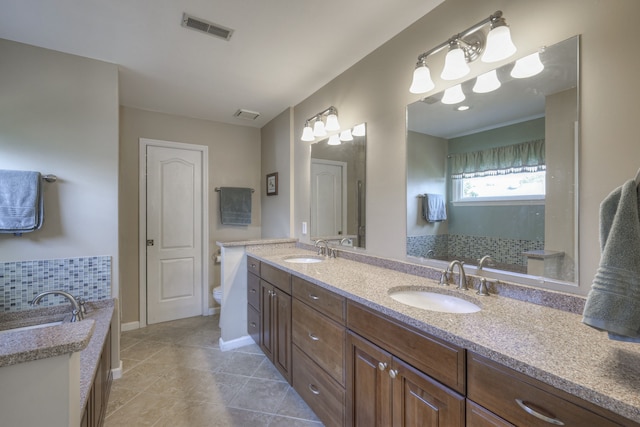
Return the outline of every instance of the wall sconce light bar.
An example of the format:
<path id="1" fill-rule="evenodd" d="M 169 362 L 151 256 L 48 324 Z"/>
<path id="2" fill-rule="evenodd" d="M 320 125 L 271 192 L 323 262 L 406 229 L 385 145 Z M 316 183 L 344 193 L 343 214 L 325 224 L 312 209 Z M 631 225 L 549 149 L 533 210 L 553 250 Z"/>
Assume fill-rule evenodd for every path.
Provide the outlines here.
<path id="1" fill-rule="evenodd" d="M 482 62 L 495 62 L 508 58 L 516 52 L 516 48 L 511 40 L 509 27 L 502 15 L 502 11 L 496 11 L 494 14 L 459 33 L 452 36 L 446 41 L 419 55 L 413 77 L 410 92 L 418 94 L 428 92 L 435 87 L 427 62 L 427 58 L 449 47 L 445 60 L 445 65 L 441 74 L 442 80 L 456 80 L 465 76 L 471 71 L 467 64 L 482 56 Z M 487 25 L 491 27 L 485 39 L 484 32 L 478 31 Z"/>
<path id="2" fill-rule="evenodd" d="M 335 132 L 340 130 L 340 125 L 338 119 L 338 111 L 335 107 L 331 106 L 326 109 L 311 117 L 306 120 L 301 139 L 301 141 L 312 142 L 318 137 L 322 137 L 327 136 L 328 132 Z"/>

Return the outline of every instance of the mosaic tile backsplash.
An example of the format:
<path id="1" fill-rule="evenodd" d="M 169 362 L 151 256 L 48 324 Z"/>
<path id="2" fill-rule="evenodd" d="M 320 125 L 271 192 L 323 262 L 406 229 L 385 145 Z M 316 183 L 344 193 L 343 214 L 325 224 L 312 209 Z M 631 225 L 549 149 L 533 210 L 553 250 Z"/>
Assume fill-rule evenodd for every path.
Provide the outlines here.
<path id="1" fill-rule="evenodd" d="M 86 257 L 45 260 L 23 261 L 0 263 L 0 311 L 4 312 L 25 310 L 31 308 L 29 302 L 40 292 L 52 290 L 63 290 L 77 297 L 81 297 L 88 301 L 93 301 L 111 298 L 111 256 L 94 256 Z M 51 306 L 69 303 L 64 297 L 51 295 L 46 297 L 40 302 L 40 306 Z"/>

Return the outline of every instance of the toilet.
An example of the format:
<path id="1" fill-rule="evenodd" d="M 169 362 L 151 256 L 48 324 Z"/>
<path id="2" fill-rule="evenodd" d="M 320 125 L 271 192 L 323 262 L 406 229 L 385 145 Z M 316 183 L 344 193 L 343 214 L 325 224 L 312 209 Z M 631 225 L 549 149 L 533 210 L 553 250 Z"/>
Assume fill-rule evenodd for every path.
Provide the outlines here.
<path id="1" fill-rule="evenodd" d="M 213 298 L 221 307 L 222 295 L 222 287 L 220 286 L 213 289 Z"/>

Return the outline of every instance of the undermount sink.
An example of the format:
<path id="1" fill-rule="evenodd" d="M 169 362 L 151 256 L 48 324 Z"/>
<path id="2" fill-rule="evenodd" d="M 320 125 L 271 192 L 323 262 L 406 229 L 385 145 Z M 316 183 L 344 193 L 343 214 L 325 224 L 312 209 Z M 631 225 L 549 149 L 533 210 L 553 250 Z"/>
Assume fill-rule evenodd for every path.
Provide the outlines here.
<path id="1" fill-rule="evenodd" d="M 284 259 L 285 262 L 294 263 L 300 263 L 304 264 L 313 263 L 318 263 L 323 261 L 325 257 L 317 256 L 305 255 L 301 255 L 299 256 L 291 256 Z"/>
<path id="2" fill-rule="evenodd" d="M 36 324 L 27 326 L 24 326 L 0 330 L 0 334 L 12 332 L 23 331 L 37 329 L 46 327 L 59 325 L 63 323 L 62 321 L 52 321 L 54 322 L 40 323 Z"/>
<path id="3" fill-rule="evenodd" d="M 410 306 L 432 311 L 451 313 L 473 313 L 482 310 L 479 306 L 471 302 L 461 298 L 447 294 L 413 289 L 404 289 L 400 290 L 390 291 L 390 297 L 399 302 Z"/>

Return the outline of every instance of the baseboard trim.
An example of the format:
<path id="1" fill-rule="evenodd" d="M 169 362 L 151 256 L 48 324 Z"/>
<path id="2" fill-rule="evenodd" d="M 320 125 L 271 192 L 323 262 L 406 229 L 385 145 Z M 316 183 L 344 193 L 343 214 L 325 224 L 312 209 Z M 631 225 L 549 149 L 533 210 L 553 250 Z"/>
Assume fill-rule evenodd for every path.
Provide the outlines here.
<path id="1" fill-rule="evenodd" d="M 248 335 L 229 341 L 225 341 L 221 338 L 219 338 L 219 342 L 220 350 L 224 352 L 249 345 L 254 344 L 254 340 Z"/>
<path id="2" fill-rule="evenodd" d="M 112 376 L 113 380 L 116 380 L 121 378 L 123 373 L 123 364 L 121 360 L 119 361 L 119 365 L 117 368 L 113 368 L 112 371 Z"/>
<path id="3" fill-rule="evenodd" d="M 207 315 L 210 316 L 215 315 L 220 313 L 220 307 L 209 307 Z"/>
<path id="4" fill-rule="evenodd" d="M 131 331 L 132 330 L 138 329 L 140 328 L 140 324 L 139 320 L 134 322 L 122 323 L 121 326 L 121 332 Z"/>

